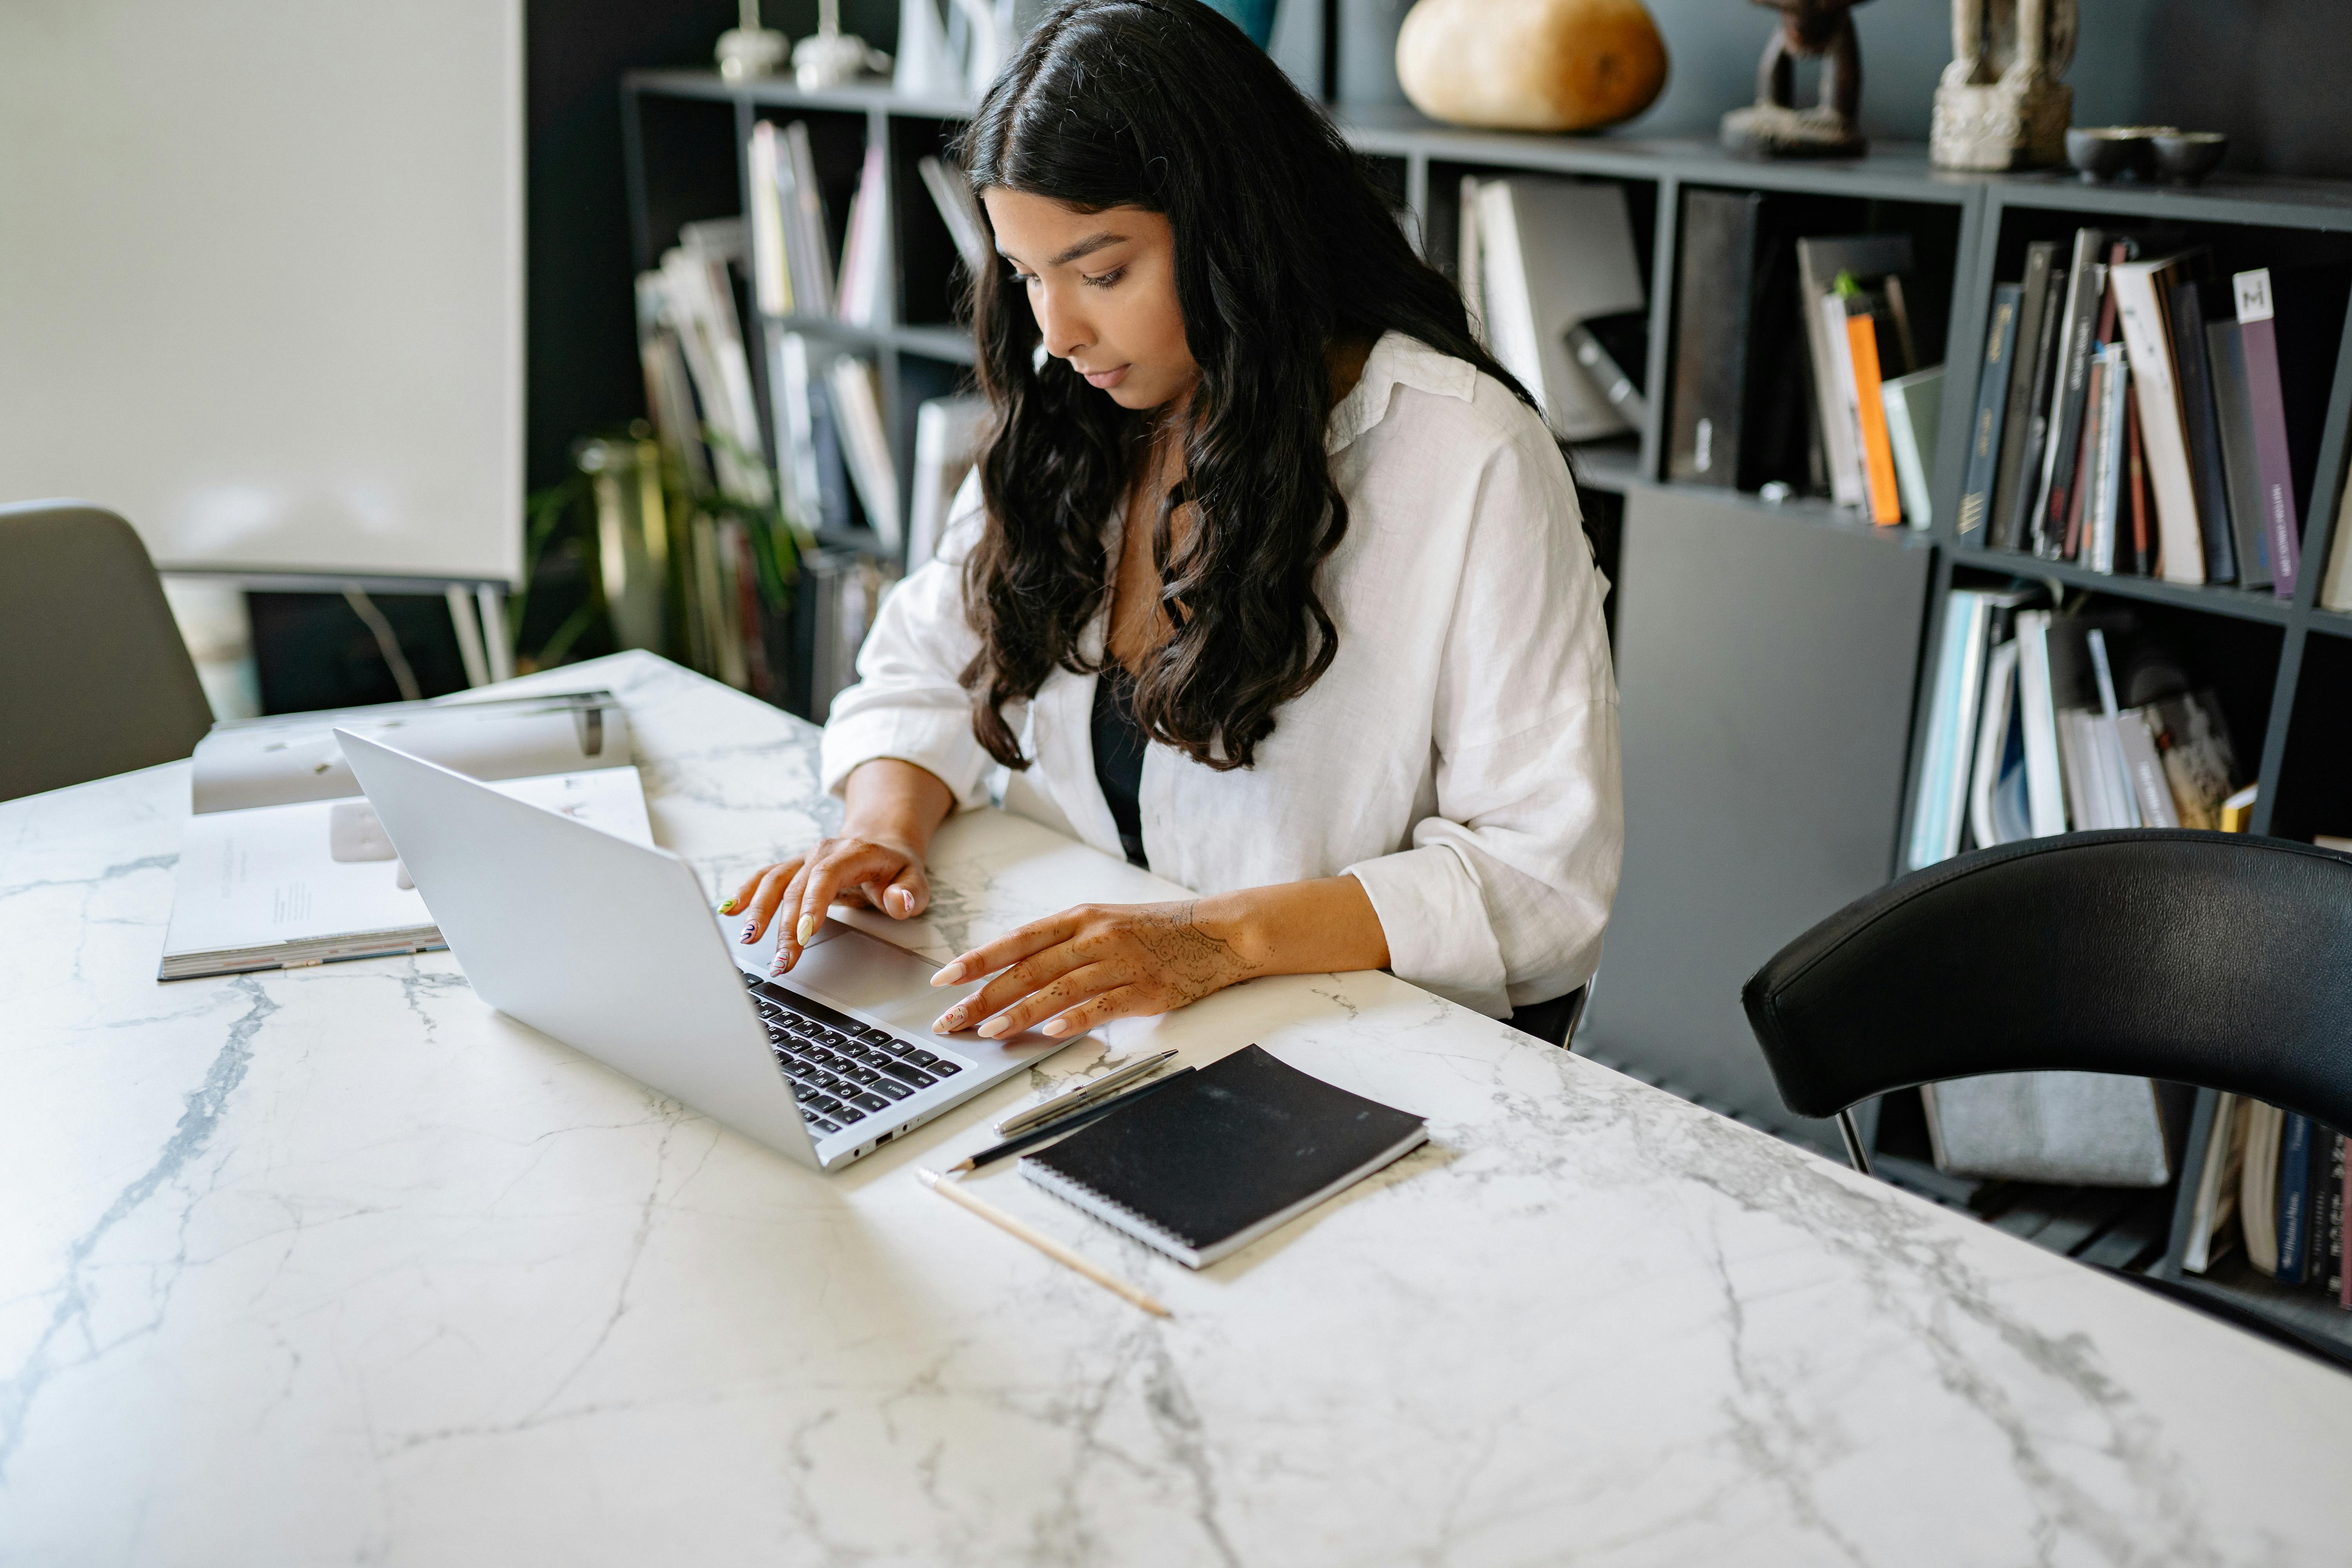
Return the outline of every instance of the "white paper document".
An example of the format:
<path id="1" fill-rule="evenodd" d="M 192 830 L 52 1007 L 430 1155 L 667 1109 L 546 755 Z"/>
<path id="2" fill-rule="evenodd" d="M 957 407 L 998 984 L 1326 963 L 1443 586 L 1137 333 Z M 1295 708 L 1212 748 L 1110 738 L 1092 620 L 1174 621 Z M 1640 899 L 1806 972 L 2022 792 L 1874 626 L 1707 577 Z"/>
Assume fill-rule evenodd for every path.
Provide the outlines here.
<path id="1" fill-rule="evenodd" d="M 504 795 L 558 811 L 634 842 L 652 844 L 650 825 L 625 716 L 609 691 L 516 700 L 403 704 L 219 726 L 196 750 L 192 786 L 194 808 L 183 841 L 173 910 L 159 975 L 168 980 L 435 949 L 444 945 L 429 912 L 341 756 L 331 730 L 346 727 L 483 780 Z"/>

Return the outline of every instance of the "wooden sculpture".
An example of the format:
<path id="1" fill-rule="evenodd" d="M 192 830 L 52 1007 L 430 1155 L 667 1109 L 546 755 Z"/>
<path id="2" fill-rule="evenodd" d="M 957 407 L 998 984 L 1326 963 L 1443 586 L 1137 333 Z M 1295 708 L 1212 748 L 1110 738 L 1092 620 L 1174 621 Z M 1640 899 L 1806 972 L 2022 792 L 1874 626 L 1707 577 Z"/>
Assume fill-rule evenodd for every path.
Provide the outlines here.
<path id="1" fill-rule="evenodd" d="M 1953 0 L 1954 59 L 1944 72 L 1936 93 L 1931 128 L 1932 162 L 1947 168 L 1997 171 L 2060 162 L 2072 110 L 2071 89 L 2058 79 L 2073 58 L 2079 25 L 2078 0 Z"/>
<path id="2" fill-rule="evenodd" d="M 1757 103 L 1725 115 L 1721 128 L 1722 142 L 1732 152 L 1764 157 L 1853 156 L 1866 152 L 1867 143 L 1855 124 L 1862 81 L 1859 44 L 1849 11 L 1863 0 L 1751 0 L 1780 13 L 1781 25 L 1769 40 L 1759 63 Z M 1794 63 L 1799 58 L 1821 60 L 1819 101 L 1801 110 L 1794 105 Z"/>

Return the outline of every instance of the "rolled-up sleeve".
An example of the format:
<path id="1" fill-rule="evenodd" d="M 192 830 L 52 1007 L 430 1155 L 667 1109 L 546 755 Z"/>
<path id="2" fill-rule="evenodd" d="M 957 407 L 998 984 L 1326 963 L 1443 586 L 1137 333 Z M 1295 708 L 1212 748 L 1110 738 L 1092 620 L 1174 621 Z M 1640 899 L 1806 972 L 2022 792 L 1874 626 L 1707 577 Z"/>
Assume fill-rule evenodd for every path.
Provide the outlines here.
<path id="1" fill-rule="evenodd" d="M 1591 558 L 1571 484 L 1559 454 L 1519 441 L 1505 444 L 1488 461 L 1473 502 L 1463 569 L 1442 650 L 1433 727 L 1437 810 L 1412 825 L 1408 848 L 1349 866 L 1375 906 L 1398 977 L 1492 1016 L 1564 994 L 1591 980 L 1618 882 L 1623 839 L 1616 695 L 1601 603 L 1605 584 Z"/>
<path id="2" fill-rule="evenodd" d="M 824 788 L 837 795 L 855 768 L 876 758 L 890 757 L 921 766 L 948 785 L 961 809 L 987 803 L 987 780 L 995 764 L 973 734 L 969 698 L 957 679 L 978 647 L 965 613 L 962 567 L 980 533 L 981 510 L 976 482 L 968 482 L 957 495 L 937 556 L 905 578 L 885 598 L 857 660 L 860 679 L 834 699 L 824 730 L 821 754 Z"/>

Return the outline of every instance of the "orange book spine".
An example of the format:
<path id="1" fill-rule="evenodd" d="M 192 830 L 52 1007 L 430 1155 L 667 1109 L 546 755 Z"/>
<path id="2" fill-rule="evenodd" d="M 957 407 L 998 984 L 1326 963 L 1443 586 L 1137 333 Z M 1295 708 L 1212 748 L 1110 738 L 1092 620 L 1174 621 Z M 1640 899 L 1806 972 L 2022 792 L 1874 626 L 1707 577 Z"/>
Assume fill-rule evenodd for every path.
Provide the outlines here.
<path id="1" fill-rule="evenodd" d="M 1877 525 L 1893 525 L 1902 521 L 1901 507 L 1881 390 L 1881 377 L 1874 318 L 1867 313 L 1848 315 L 1846 327 L 1855 381 L 1860 427 L 1872 520 Z"/>

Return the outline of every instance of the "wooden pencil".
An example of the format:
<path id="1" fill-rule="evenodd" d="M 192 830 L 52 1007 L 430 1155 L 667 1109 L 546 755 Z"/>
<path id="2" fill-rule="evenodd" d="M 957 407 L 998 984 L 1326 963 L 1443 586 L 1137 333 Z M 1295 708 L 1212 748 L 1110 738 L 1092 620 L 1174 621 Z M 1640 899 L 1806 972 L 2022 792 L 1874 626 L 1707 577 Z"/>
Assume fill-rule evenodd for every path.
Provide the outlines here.
<path id="1" fill-rule="evenodd" d="M 1076 1252 L 1040 1233 L 931 1170 L 919 1167 L 917 1173 L 923 1183 L 963 1207 L 1134 1305 L 1158 1317 L 1172 1317 L 1169 1310 L 1135 1286 L 1115 1277 Z"/>

